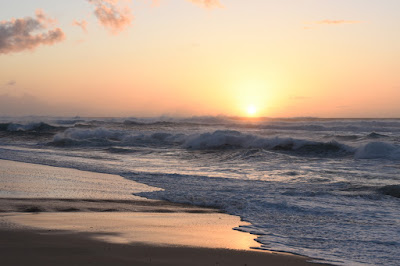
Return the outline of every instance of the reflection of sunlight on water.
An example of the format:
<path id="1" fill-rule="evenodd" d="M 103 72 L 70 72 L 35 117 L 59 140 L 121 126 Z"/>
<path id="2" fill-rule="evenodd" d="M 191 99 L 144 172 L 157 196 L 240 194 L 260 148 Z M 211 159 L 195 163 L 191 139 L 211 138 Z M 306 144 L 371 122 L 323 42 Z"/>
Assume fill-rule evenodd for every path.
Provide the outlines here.
<path id="1" fill-rule="evenodd" d="M 239 217 L 225 214 L 212 214 L 204 213 L 200 214 L 186 213 L 41 213 L 33 216 L 24 214 L 11 217 L 12 221 L 23 225 L 55 230 L 68 230 L 80 232 L 89 232 L 97 234 L 95 238 L 103 241 L 115 243 L 129 243 L 136 242 L 163 245 L 179 245 L 199 247 L 235 249 L 244 250 L 261 246 L 254 240 L 255 236 L 248 233 L 241 232 L 232 229 L 241 225 L 248 225 L 248 223 L 241 222 Z"/>

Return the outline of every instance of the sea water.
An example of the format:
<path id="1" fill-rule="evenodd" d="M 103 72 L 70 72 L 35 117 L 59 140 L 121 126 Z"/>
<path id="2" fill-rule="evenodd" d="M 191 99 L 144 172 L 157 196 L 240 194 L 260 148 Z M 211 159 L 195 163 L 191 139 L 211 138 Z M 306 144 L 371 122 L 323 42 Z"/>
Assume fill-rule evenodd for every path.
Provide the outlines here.
<path id="1" fill-rule="evenodd" d="M 400 255 L 400 119 L 328 119 L 306 118 L 280 119 L 245 119 L 229 117 L 155 118 L 63 118 L 41 117 L 12 118 L 2 117 L 0 121 L 0 159 L 4 159 L 72 168 L 119 175 L 163 190 L 137 194 L 148 198 L 217 208 L 240 217 L 252 224 L 236 229 L 254 234 L 263 249 L 288 252 L 309 256 L 317 261 L 341 265 L 398 265 Z"/>

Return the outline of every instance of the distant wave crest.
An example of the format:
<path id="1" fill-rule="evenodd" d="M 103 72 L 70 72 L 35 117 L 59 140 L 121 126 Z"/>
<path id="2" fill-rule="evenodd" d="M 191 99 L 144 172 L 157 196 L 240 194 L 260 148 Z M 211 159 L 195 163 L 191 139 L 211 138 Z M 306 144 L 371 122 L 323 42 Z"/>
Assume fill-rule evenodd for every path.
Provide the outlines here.
<path id="1" fill-rule="evenodd" d="M 149 134 L 134 134 L 129 131 L 103 128 L 88 129 L 71 128 L 55 135 L 53 140 L 48 144 L 58 146 L 88 146 L 92 145 L 97 146 L 108 146 L 117 144 L 121 146 L 142 146 L 146 145 L 150 146 L 159 145 L 169 145 L 182 143 L 183 134 L 174 134 L 163 132 L 157 132 Z"/>
<path id="2" fill-rule="evenodd" d="M 15 132 L 38 132 L 49 131 L 57 129 L 58 127 L 42 122 L 32 122 L 30 123 L 23 124 L 17 123 L 1 123 L 0 126 L 0 130 L 2 131 Z"/>

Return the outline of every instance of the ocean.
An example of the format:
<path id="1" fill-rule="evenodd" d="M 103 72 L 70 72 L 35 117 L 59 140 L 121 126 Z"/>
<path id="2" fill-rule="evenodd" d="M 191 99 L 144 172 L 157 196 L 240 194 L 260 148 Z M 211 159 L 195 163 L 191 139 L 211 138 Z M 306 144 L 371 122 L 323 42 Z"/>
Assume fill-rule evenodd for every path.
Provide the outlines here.
<path id="1" fill-rule="evenodd" d="M 125 178 L 158 188 L 135 194 L 142 197 L 216 208 L 239 217 L 252 224 L 235 229 L 254 234 L 262 249 L 288 252 L 313 257 L 315 261 L 341 265 L 399 265 L 400 254 L 400 119 L 328 119 L 308 118 L 274 119 L 268 118 L 250 119 L 222 117 L 211 117 L 173 118 L 169 117 L 147 118 L 64 118 L 48 117 L 0 118 L 0 159 L 71 168 L 95 172 L 121 175 Z"/>

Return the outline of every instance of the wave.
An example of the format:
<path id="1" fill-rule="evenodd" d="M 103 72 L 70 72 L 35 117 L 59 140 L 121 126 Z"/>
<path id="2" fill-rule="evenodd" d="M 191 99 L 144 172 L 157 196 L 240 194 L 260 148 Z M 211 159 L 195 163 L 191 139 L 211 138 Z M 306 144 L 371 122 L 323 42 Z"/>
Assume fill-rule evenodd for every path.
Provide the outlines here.
<path id="1" fill-rule="evenodd" d="M 360 133 L 381 131 L 382 132 L 400 132 L 400 120 L 384 120 L 380 121 L 376 120 L 354 120 L 322 119 L 309 119 L 305 118 L 293 119 L 284 119 L 262 118 L 251 120 L 239 117 L 213 116 L 201 116 L 199 117 L 179 118 L 169 117 L 147 118 L 129 118 L 121 122 L 126 125 L 144 126 L 153 125 L 167 126 L 186 125 L 201 125 L 205 126 L 210 125 L 217 125 L 241 128 L 251 128 L 271 130 L 290 131 L 300 131 L 323 132 L 327 132 L 331 131 L 338 132 L 346 132 Z"/>
<path id="2" fill-rule="evenodd" d="M 91 129 L 87 129 L 69 128 L 63 132 L 56 134 L 51 142 L 47 143 L 50 145 L 62 147 L 79 146 L 106 146 L 113 145 L 113 143 L 118 142 L 123 138 L 123 132 L 117 130 L 113 130 L 102 128 Z"/>
<path id="3" fill-rule="evenodd" d="M 385 142 L 372 141 L 357 147 L 350 146 L 335 140 L 325 141 L 318 141 L 296 138 L 274 136 L 276 137 L 267 137 L 259 135 L 243 133 L 239 131 L 229 130 L 218 130 L 211 132 L 193 134 L 175 133 L 161 131 L 141 132 L 123 129 L 95 128 L 79 128 L 75 127 L 58 133 L 52 138 L 54 139 L 46 144 L 61 147 L 76 147 L 83 146 L 88 147 L 92 146 L 97 147 L 112 147 L 117 146 L 118 148 L 129 147 L 170 147 L 172 146 L 194 151 L 199 150 L 213 150 L 220 151 L 238 149 L 260 149 L 280 152 L 289 152 L 304 155 L 328 156 L 332 155 L 337 156 L 344 156 L 353 155 L 357 159 L 387 159 L 400 160 L 400 146 Z"/>
<path id="4" fill-rule="evenodd" d="M 340 154 L 349 154 L 354 153 L 354 148 L 335 141 L 323 142 L 313 141 L 301 139 L 274 137 L 268 138 L 257 135 L 245 134 L 238 131 L 226 130 L 218 130 L 211 133 L 196 134 L 188 135 L 181 133 L 154 132 L 145 134 L 143 133 L 135 133 L 128 130 L 119 130 L 103 128 L 89 129 L 70 128 L 54 136 L 53 140 L 47 144 L 66 147 L 71 146 L 117 146 L 121 147 L 128 146 L 146 146 L 167 147 L 174 146 L 190 150 L 214 150 L 237 149 L 262 149 L 276 151 L 292 151 L 307 154 L 329 154 L 333 153 Z"/>
<path id="5" fill-rule="evenodd" d="M 382 194 L 398 198 L 400 198 L 400 185 L 388 185 L 383 187 L 382 187 L 378 189 L 378 193 L 379 192 Z"/>
<path id="6" fill-rule="evenodd" d="M 338 140 L 349 141 L 355 141 L 361 138 L 359 135 L 336 135 L 334 136 L 333 137 Z M 327 138 L 331 138 L 332 136 L 327 136 Z"/>
<path id="7" fill-rule="evenodd" d="M 354 141 L 366 139 L 382 139 L 391 137 L 387 135 L 374 132 L 372 132 L 366 135 L 362 134 L 358 134 L 340 135 L 329 135 L 325 137 L 327 138 L 331 138 L 333 137 L 334 139 L 346 141 Z"/>
<path id="8" fill-rule="evenodd" d="M 182 118 L 179 118 L 164 116 L 160 117 L 148 118 L 137 118 L 133 117 L 131 118 L 125 119 L 122 123 L 126 125 L 159 125 L 163 126 L 176 125 L 214 125 L 229 124 L 235 121 L 235 119 L 229 117 L 221 116 L 198 116 Z"/>
<path id="9" fill-rule="evenodd" d="M 355 154 L 355 158 L 360 159 L 393 159 L 400 160 L 400 147 L 386 142 L 370 142 L 364 145 L 363 145 L 357 149 Z"/>
<path id="10" fill-rule="evenodd" d="M 60 129 L 60 127 L 54 126 L 47 123 L 41 122 L 32 122 L 30 123 L 23 124 L 17 123 L 1 123 L 0 126 L 0 131 L 17 132 L 37 132 L 54 131 L 58 129 Z"/>
<path id="11" fill-rule="evenodd" d="M 275 137 L 273 138 L 267 138 L 255 135 L 241 133 L 237 131 L 223 130 L 219 130 L 212 133 L 205 133 L 197 136 L 193 136 L 188 139 L 185 144 L 185 147 L 189 149 L 196 150 L 238 148 L 260 148 L 270 150 L 295 151 L 309 153 L 340 152 L 345 153 L 349 153 L 353 152 L 353 148 L 335 141 L 323 142 L 312 141 L 300 139 Z"/>
<path id="12" fill-rule="evenodd" d="M 65 125 L 69 126 L 73 125 L 72 126 L 80 123 L 84 123 L 86 121 L 82 119 L 58 119 L 54 121 L 55 124 L 60 125 Z"/>
<path id="13" fill-rule="evenodd" d="M 138 118 L 134 117 L 126 118 L 82 118 L 78 117 L 72 118 L 40 118 L 42 122 L 35 121 L 36 118 L 21 118 L 17 121 L 2 120 L 7 122 L 0 125 L 0 130 L 5 131 L 9 125 L 13 125 L 20 130 L 24 130 L 29 129 L 29 125 L 42 123 L 49 126 L 71 128 L 80 126 L 93 127 L 127 128 L 146 127 L 179 127 L 186 126 L 190 127 L 209 126 L 213 126 L 233 129 L 253 129 L 279 131 L 314 132 L 331 132 L 340 139 L 346 140 L 347 136 L 351 136 L 349 140 L 355 139 L 370 134 L 365 138 L 377 138 L 386 137 L 381 133 L 390 132 L 400 132 L 400 120 L 396 119 L 371 120 L 353 119 L 309 119 L 305 118 L 289 119 L 277 119 L 269 118 L 247 119 L 238 117 L 216 116 L 203 116 L 180 118 L 174 117 L 162 116 L 151 118 Z"/>
<path id="14" fill-rule="evenodd" d="M 134 134 L 129 131 L 103 128 L 88 129 L 70 128 L 63 132 L 56 134 L 51 142 L 47 143 L 50 145 L 59 146 L 105 146 L 116 145 L 116 144 L 124 146 L 148 146 L 173 145 L 182 143 L 185 134 L 174 134 L 163 132 L 157 132 L 149 134 Z"/>
<path id="15" fill-rule="evenodd" d="M 375 133 L 377 132 L 373 132 L 369 134 L 368 133 L 367 138 L 373 139 L 386 138 L 390 136 L 388 136 L 383 134 Z"/>
<path id="16" fill-rule="evenodd" d="M 289 122 L 273 122 L 254 126 L 257 128 L 269 130 L 294 131 L 300 131 L 323 132 L 330 132 L 328 131 L 337 132 L 350 132 L 359 133 L 380 131 L 383 132 L 400 132 L 400 123 L 390 124 L 384 124 L 384 126 L 380 127 L 376 124 L 354 123 L 345 123 L 335 124 L 317 123 L 311 124 L 307 123 Z"/>

